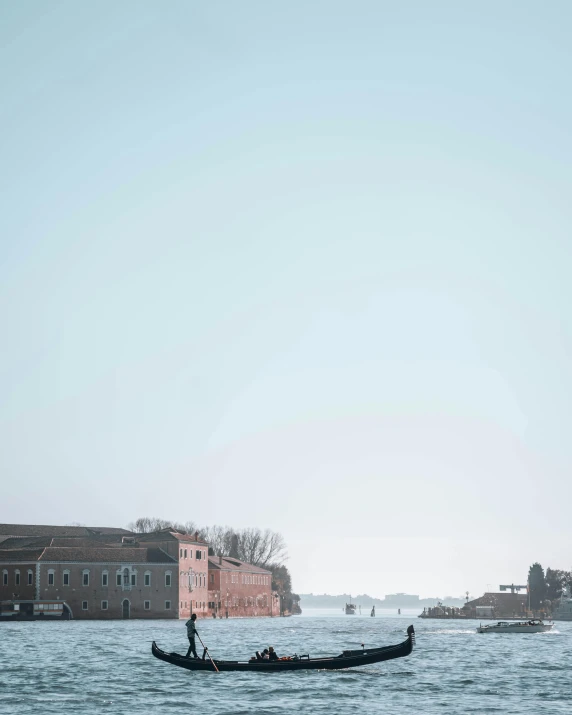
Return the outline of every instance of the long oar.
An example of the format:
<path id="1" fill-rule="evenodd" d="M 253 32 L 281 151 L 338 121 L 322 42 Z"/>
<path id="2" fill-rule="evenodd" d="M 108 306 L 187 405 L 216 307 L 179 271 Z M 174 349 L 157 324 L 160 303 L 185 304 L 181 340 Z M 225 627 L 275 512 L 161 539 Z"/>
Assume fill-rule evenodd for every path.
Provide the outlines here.
<path id="1" fill-rule="evenodd" d="M 201 644 L 206 651 L 207 655 L 208 655 L 211 662 L 217 673 L 219 673 L 220 672 L 213 660 L 208 649 L 204 644 L 198 633 L 197 632 L 197 637 L 198 637 Z"/>

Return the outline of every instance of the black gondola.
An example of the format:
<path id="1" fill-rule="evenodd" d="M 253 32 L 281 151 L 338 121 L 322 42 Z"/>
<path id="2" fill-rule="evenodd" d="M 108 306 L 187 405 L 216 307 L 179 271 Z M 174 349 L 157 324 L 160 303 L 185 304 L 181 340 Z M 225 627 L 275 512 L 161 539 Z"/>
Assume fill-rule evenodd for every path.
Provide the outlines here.
<path id="1" fill-rule="evenodd" d="M 267 661 L 245 661 L 213 660 L 219 671 L 277 672 L 298 670 L 317 669 L 323 669 L 334 670 L 374 664 L 383 661 L 408 656 L 412 651 L 415 640 L 414 628 L 411 624 L 407 630 L 407 639 L 400 644 L 378 648 L 364 648 L 360 650 L 347 650 L 337 657 L 328 657 L 312 658 L 308 655 L 296 656 L 289 660 Z M 213 665 L 209 659 L 200 659 L 190 658 L 174 653 L 167 653 L 163 651 L 153 641 L 152 646 L 152 654 L 159 659 L 188 670 L 205 671 L 215 671 Z"/>

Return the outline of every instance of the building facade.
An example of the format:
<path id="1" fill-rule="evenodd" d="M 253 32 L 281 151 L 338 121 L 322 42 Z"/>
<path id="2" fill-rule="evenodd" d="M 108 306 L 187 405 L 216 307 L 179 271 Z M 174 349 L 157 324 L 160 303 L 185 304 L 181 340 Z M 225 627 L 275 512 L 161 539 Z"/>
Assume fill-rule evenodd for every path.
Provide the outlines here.
<path id="1" fill-rule="evenodd" d="M 194 535 L 184 533 L 169 528 L 156 532 L 138 536 L 140 544 L 152 544 L 160 548 L 177 562 L 178 588 L 178 614 L 180 618 L 188 619 L 192 613 L 196 613 L 197 617 L 202 618 L 208 616 L 208 544 L 195 533 Z"/>
<path id="2" fill-rule="evenodd" d="M 106 528 L 10 525 L 0 525 L 0 600 L 63 600 L 69 605 L 74 619 L 144 618 L 175 618 L 188 619 L 193 612 L 199 617 L 257 617 L 281 615 L 281 602 L 277 594 L 272 592 L 272 572 L 228 557 L 208 557 L 208 544 L 197 534 L 187 534 L 171 528 L 147 534 L 136 534 L 123 529 Z"/>
<path id="3" fill-rule="evenodd" d="M 527 614 L 527 595 L 523 595 L 516 593 L 504 593 L 488 592 L 478 598 L 467 602 L 462 610 L 470 617 L 475 617 L 484 616 L 483 609 L 487 608 L 490 609 L 490 617 L 494 618 L 511 617 L 525 617 Z M 482 611 L 479 615 L 477 608 Z"/>
<path id="4" fill-rule="evenodd" d="M 270 617 L 280 615 L 280 602 L 277 594 L 272 593 L 272 573 L 267 570 L 229 557 L 211 556 L 209 560 L 209 576 L 208 603 L 209 615 L 214 618 L 245 617 Z"/>
<path id="5" fill-rule="evenodd" d="M 43 549 L 0 550 L 0 600 L 61 600 L 67 603 L 75 619 L 162 618 L 178 618 L 178 598 L 177 561 L 157 548 L 48 547 Z"/>

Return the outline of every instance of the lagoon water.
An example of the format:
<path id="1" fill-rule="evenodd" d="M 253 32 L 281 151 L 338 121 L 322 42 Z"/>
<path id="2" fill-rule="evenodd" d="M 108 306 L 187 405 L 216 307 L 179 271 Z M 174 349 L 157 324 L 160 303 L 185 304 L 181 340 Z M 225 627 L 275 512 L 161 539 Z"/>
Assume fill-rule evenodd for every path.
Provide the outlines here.
<path id="1" fill-rule="evenodd" d="M 415 617 L 418 612 L 386 613 L 380 611 L 375 619 L 365 615 L 348 616 L 334 610 L 306 610 L 303 616 L 279 619 L 213 620 L 199 622 L 199 633 L 216 657 L 242 658 L 267 645 L 274 645 L 280 655 L 295 652 L 313 655 L 339 654 L 343 648 L 392 644 L 405 640 L 406 626 L 413 622 L 418 642 L 412 656 L 354 670 L 252 675 L 247 673 L 191 673 L 154 659 L 149 649 L 153 638 L 165 651 L 187 651 L 183 621 L 76 621 L 57 623 L 0 624 L 0 715 L 42 715 L 118 713 L 124 715 L 200 713 L 204 715 L 314 713 L 319 714 L 410 713 L 503 713 L 549 714 L 572 713 L 572 623 L 558 623 L 553 632 L 542 634 L 477 635 L 475 622 L 422 620 Z"/>

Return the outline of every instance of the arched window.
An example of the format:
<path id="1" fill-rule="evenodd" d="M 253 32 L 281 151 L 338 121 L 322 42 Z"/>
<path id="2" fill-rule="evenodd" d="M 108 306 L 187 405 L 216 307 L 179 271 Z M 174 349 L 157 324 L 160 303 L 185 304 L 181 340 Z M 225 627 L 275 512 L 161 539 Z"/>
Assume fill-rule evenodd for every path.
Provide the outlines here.
<path id="1" fill-rule="evenodd" d="M 70 571 L 66 569 L 66 570 L 63 571 L 63 586 L 69 586 L 70 584 Z"/>
<path id="2" fill-rule="evenodd" d="M 3 569 L 2 574 L 2 582 L 4 586 L 8 585 L 8 571 L 5 569 Z"/>
<path id="3" fill-rule="evenodd" d="M 15 571 L 15 585 L 18 586 L 20 585 L 20 571 L 21 570 L 17 569 Z"/>
<path id="4" fill-rule="evenodd" d="M 109 574 L 107 570 L 103 570 L 105 571 L 102 571 L 102 586 L 104 587 L 108 587 L 109 583 Z"/>
<path id="5" fill-rule="evenodd" d="M 90 574 L 90 573 L 89 569 L 84 569 L 82 573 L 82 585 L 85 586 L 89 586 Z"/>
<path id="6" fill-rule="evenodd" d="M 172 582 L 172 572 L 170 571 L 166 571 L 165 574 L 165 585 L 166 587 L 170 587 Z"/>
<path id="7" fill-rule="evenodd" d="M 33 585 L 33 577 L 34 575 L 32 570 L 30 569 L 28 569 L 27 576 L 27 584 L 29 585 Z"/>
<path id="8" fill-rule="evenodd" d="M 129 570 L 126 566 L 123 571 L 123 586 L 125 587 L 130 585 L 130 577 Z"/>
<path id="9" fill-rule="evenodd" d="M 48 572 L 48 586 L 54 586 L 55 582 L 55 570 L 53 569 L 49 569 Z"/>
<path id="10" fill-rule="evenodd" d="M 151 587 L 151 573 L 150 571 L 146 571 L 144 575 L 144 585 L 147 586 Z"/>

